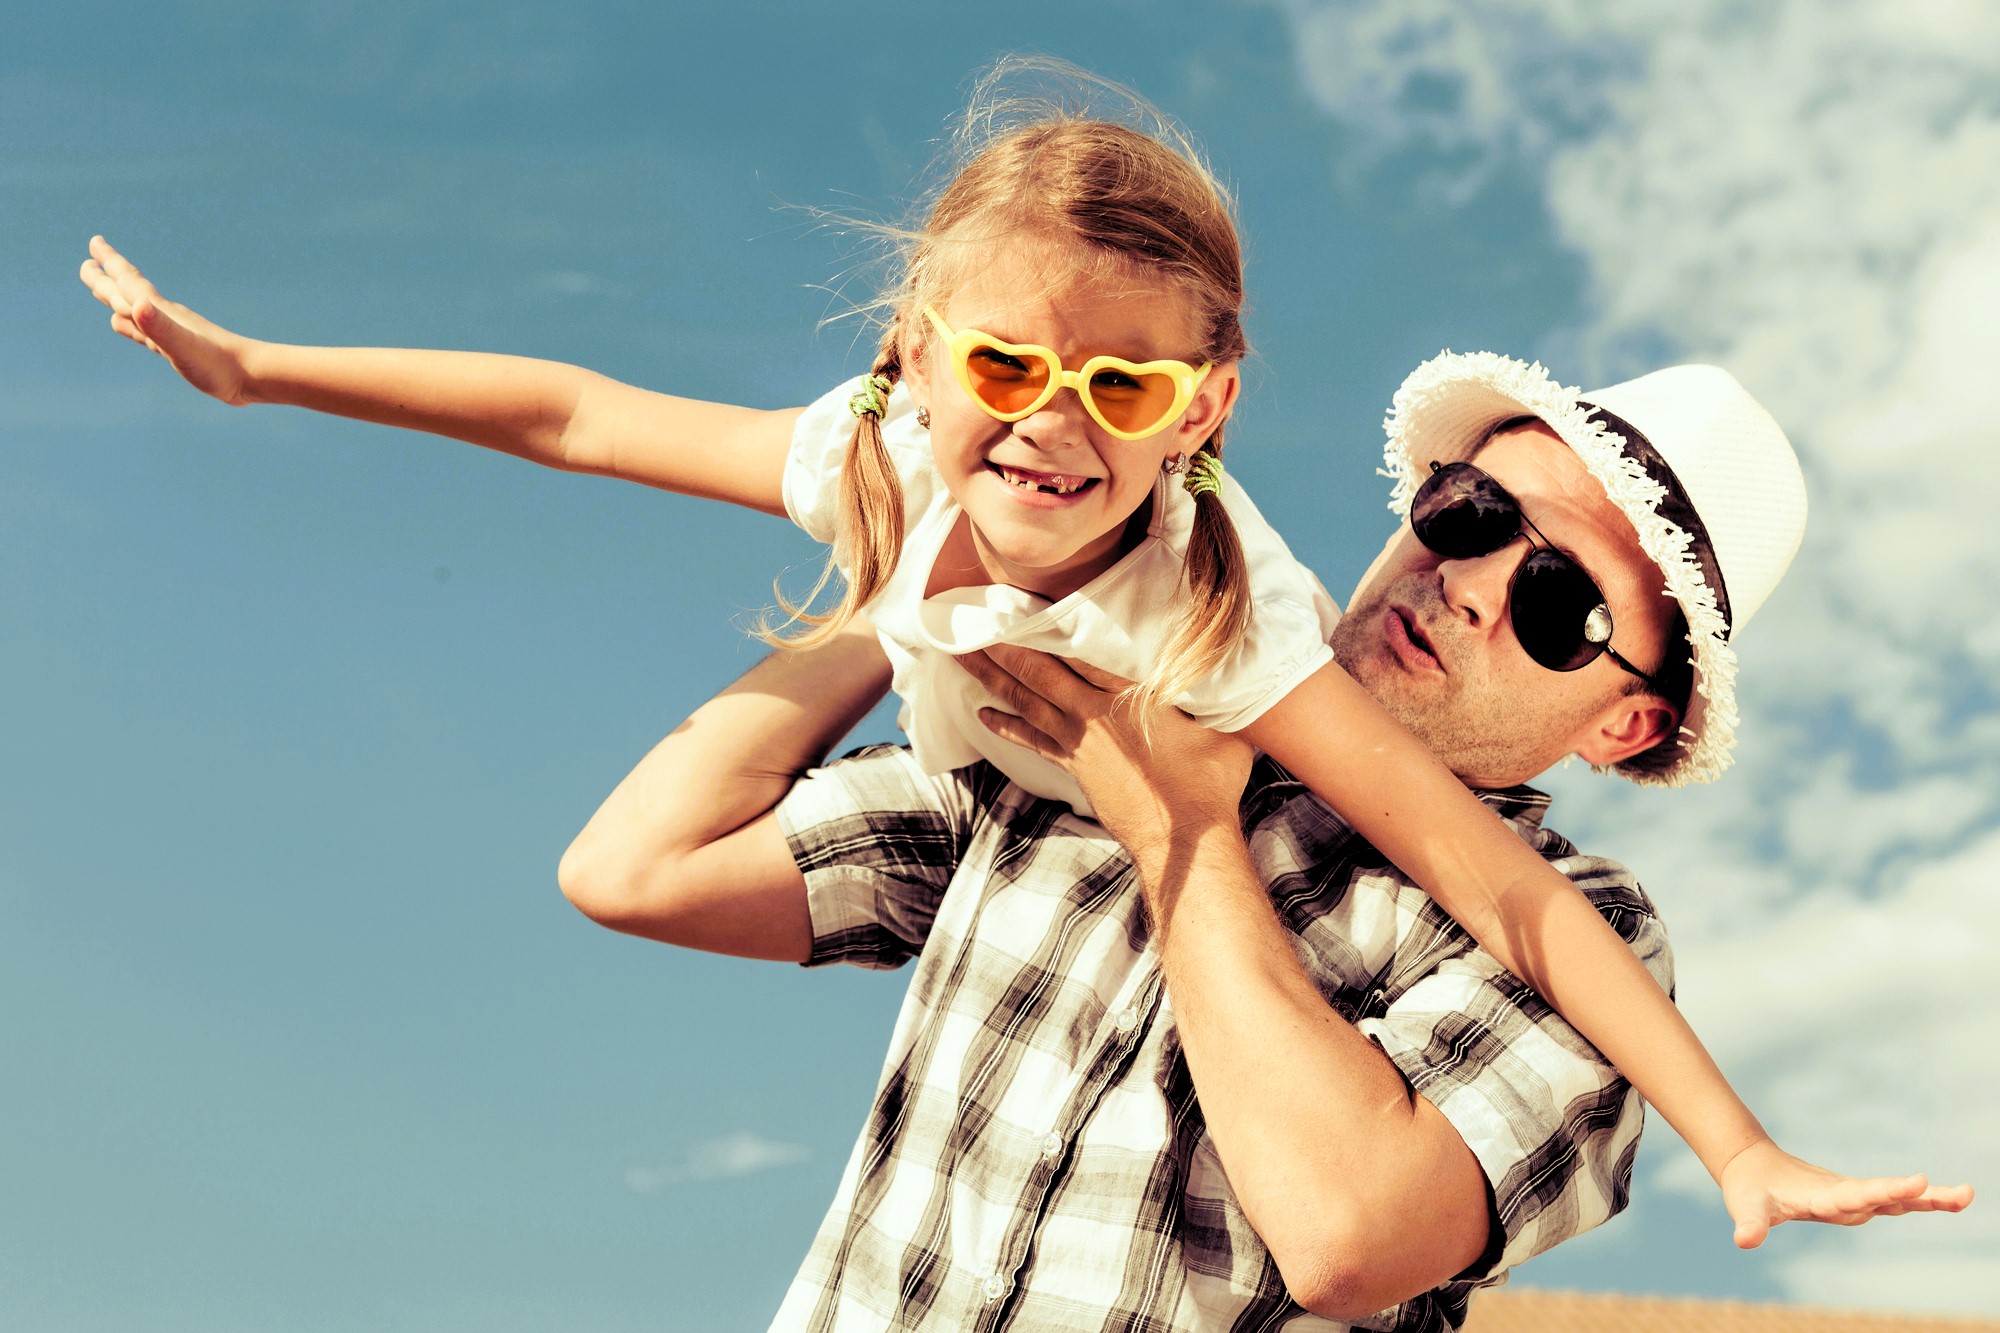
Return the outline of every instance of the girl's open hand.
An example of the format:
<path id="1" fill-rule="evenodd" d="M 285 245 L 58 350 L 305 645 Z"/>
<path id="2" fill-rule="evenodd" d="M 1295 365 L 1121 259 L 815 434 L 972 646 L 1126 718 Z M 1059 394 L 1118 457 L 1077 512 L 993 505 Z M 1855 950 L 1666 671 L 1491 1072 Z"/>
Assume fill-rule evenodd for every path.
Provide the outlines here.
<path id="1" fill-rule="evenodd" d="M 161 297 L 150 281 L 100 235 L 90 240 L 91 257 L 82 264 L 79 276 L 95 297 L 111 311 L 111 327 L 119 334 L 165 357 L 180 375 L 199 390 L 234 406 L 252 402 L 244 359 L 255 343 L 208 321 L 185 306 Z"/>
<path id="2" fill-rule="evenodd" d="M 1768 1140 L 1743 1150 L 1724 1167 L 1719 1182 L 1735 1226 L 1735 1244 L 1744 1250 L 1760 1246 L 1772 1227 L 1786 1221 L 1805 1220 L 1855 1226 L 1877 1217 L 1929 1211 L 1959 1212 L 1969 1205 L 1974 1194 L 1970 1185 L 1931 1187 L 1923 1175 L 1868 1178 L 1848 1177 L 1800 1160 Z"/>

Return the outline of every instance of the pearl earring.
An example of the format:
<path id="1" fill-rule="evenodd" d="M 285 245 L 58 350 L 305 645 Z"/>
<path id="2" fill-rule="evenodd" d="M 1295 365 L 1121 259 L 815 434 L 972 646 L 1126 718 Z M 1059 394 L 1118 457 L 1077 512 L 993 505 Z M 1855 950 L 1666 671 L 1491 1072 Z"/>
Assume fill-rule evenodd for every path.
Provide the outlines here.
<path id="1" fill-rule="evenodd" d="M 919 406 L 916 413 L 916 418 L 920 427 L 927 429 L 931 426 L 931 416 L 927 407 Z"/>

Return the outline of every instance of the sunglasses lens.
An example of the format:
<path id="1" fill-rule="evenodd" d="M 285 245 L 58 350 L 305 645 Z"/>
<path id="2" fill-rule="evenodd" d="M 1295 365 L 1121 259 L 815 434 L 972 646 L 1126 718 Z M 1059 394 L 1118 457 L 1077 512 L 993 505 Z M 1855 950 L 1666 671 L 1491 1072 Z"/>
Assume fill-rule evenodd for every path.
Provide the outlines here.
<path id="1" fill-rule="evenodd" d="M 974 396 L 991 412 L 1005 417 L 1025 414 L 1045 392 L 1050 378 L 1050 368 L 1039 357 L 1023 357 L 988 344 L 977 344 L 967 350 L 964 364 Z"/>
<path id="2" fill-rule="evenodd" d="M 1514 541 L 1521 531 L 1521 513 L 1512 496 L 1484 473 L 1469 465 L 1454 462 L 1437 469 L 1421 485 L 1412 502 L 1411 521 L 1414 533 L 1427 548 L 1449 559 L 1468 559 L 1488 554 Z"/>
<path id="3" fill-rule="evenodd" d="M 1094 372 L 1089 381 L 1089 396 L 1101 417 L 1114 428 L 1132 434 L 1149 434 L 1165 425 L 1177 398 L 1177 385 L 1172 377 L 1162 373 L 1139 373 L 1117 368 L 1105 368 Z"/>
<path id="4" fill-rule="evenodd" d="M 1510 595 L 1512 624 L 1518 641 L 1534 661 L 1557 672 L 1575 670 L 1595 659 L 1603 650 L 1604 640 L 1590 637 L 1593 616 L 1604 604 L 1604 597 L 1595 583 L 1579 565 L 1559 552 L 1539 548 L 1521 564 L 1513 580 Z"/>

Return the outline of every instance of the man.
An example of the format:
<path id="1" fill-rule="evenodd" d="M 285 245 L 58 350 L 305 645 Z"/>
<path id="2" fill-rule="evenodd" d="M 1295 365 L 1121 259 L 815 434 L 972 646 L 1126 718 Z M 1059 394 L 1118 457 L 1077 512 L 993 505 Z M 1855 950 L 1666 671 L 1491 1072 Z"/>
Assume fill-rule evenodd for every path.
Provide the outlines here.
<path id="1" fill-rule="evenodd" d="M 1472 1287 L 1623 1207 L 1641 1116 L 1637 1097 L 1593 1050 L 1309 792 L 1234 739 L 1174 717 L 1151 718 L 1144 741 L 1101 681 L 1028 653 L 964 659 L 1003 705 L 987 724 L 1069 766 L 1104 827 L 1012 787 L 988 765 L 928 776 L 903 751 L 881 747 L 799 779 L 886 689 L 887 664 L 863 628 L 812 652 L 774 656 L 699 710 L 621 783 L 563 861 L 564 892 L 601 923 L 692 947 L 814 964 L 917 965 L 871 1113 L 826 1220 L 777 1320 L 780 1328 L 1246 1328 L 1331 1326 L 1428 1330 L 1461 1322 Z M 1715 776 L 1734 737 L 1734 658 L 1726 641 L 1766 597 L 1798 545 L 1805 503 L 1797 465 L 1778 426 L 1722 371 L 1685 366 L 1579 399 L 1535 368 L 1494 356 L 1442 356 L 1416 371 L 1398 394 L 1387 451 L 1399 508 L 1418 507 L 1365 576 L 1333 641 L 1344 667 L 1594 903 L 1665 987 L 1671 981 L 1665 938 L 1650 903 L 1622 867 L 1585 856 L 1540 824 L 1547 798 L 1519 785 L 1565 754 L 1665 784 Z"/>

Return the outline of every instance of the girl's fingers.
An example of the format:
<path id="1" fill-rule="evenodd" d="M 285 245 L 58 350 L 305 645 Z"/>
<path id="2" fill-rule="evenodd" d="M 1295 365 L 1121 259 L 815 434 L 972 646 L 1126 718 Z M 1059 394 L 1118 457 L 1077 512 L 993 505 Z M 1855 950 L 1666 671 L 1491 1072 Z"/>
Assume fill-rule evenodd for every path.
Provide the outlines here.
<path id="1" fill-rule="evenodd" d="M 125 310 L 127 305 L 117 287 L 95 259 L 85 260 L 79 271 L 80 278 L 95 298 L 115 312 Z"/>
<path id="2" fill-rule="evenodd" d="M 1919 1201 L 1927 1205 L 1929 1210 L 1959 1211 L 1969 1206 L 1975 1197 L 1971 1184 L 1963 1183 L 1955 1186 L 1932 1186 L 1919 1197 Z"/>
<path id="3" fill-rule="evenodd" d="M 153 350 L 159 350 L 145 336 L 127 314 L 119 312 L 111 316 L 110 323 L 114 332 Z"/>
<path id="4" fill-rule="evenodd" d="M 92 237 L 89 246 L 90 253 L 114 278 L 121 279 L 131 278 L 143 281 L 143 277 L 132 263 L 100 235 Z"/>
<path id="5" fill-rule="evenodd" d="M 1870 1212 L 1923 1194 L 1929 1183 L 1922 1175 L 1859 1179 L 1851 1181 L 1830 1202 L 1831 1209 L 1838 1212 Z"/>
<path id="6" fill-rule="evenodd" d="M 128 301 L 136 302 L 143 297 L 153 297 L 158 295 L 152 285 L 130 261 L 101 237 L 93 237 L 90 248 L 92 254 Z"/>

